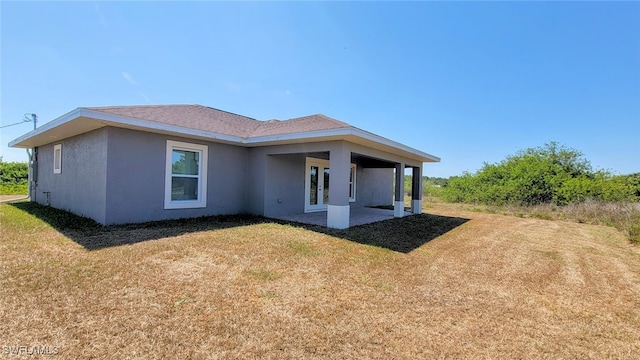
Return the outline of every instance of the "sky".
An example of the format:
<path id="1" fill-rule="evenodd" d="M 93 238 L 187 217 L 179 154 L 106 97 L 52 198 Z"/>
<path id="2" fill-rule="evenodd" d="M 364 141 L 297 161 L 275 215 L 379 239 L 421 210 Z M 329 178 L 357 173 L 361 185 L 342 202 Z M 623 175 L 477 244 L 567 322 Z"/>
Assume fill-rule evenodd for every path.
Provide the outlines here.
<path id="1" fill-rule="evenodd" d="M 423 175 L 445 177 L 478 171 L 485 163 L 496 163 L 525 148 L 542 146 L 552 141 L 582 152 L 595 168 L 622 174 L 640 172 L 640 2 L 206 2 L 0 2 L 0 127 L 23 121 L 25 114 L 37 113 L 39 126 L 79 107 L 158 104 L 200 104 L 262 120 L 285 119 L 320 113 L 441 158 L 441 163 L 424 165 Z M 0 155 L 4 161 L 27 161 L 26 150 L 7 148 L 10 141 L 33 129 L 33 123 L 26 123 L 0 128 Z"/>

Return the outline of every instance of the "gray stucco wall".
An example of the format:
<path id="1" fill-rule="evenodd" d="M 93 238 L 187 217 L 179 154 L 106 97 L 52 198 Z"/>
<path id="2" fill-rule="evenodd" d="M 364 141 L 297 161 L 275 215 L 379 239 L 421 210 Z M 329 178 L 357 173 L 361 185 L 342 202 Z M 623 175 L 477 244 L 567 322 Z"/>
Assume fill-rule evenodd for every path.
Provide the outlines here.
<path id="1" fill-rule="evenodd" d="M 357 165 L 356 180 L 356 201 L 351 203 L 351 206 L 364 207 L 364 206 L 393 205 L 393 182 L 394 170 L 387 168 L 363 168 Z"/>
<path id="2" fill-rule="evenodd" d="M 108 133 L 106 129 L 99 129 L 87 133 L 43 146 L 38 147 L 37 178 L 37 186 L 35 190 L 34 199 L 38 203 L 46 205 L 47 200 L 45 192 L 49 192 L 49 204 L 53 207 L 67 210 L 79 215 L 91 218 L 101 223 L 105 222 L 107 154 L 107 141 Z M 61 161 L 61 174 L 53 174 L 53 153 L 55 144 L 62 144 Z"/>
<path id="3" fill-rule="evenodd" d="M 263 151 L 254 151 L 254 149 L 249 149 L 248 162 L 247 197 L 246 212 L 256 215 L 263 215 L 264 213 L 265 176 L 266 168 L 266 157 Z"/>
<path id="4" fill-rule="evenodd" d="M 305 181 L 305 156 L 301 154 L 293 155 L 266 155 L 266 162 L 265 192 L 264 199 L 264 215 L 268 217 L 286 214 L 302 213 L 304 211 Z"/>
<path id="5" fill-rule="evenodd" d="M 248 149 L 230 145 L 193 140 L 118 128 L 109 128 L 108 152 L 106 224 L 115 224 L 214 215 L 242 213 L 246 211 L 246 202 Z M 172 140 L 195 144 L 208 145 L 207 208 L 183 209 L 164 209 L 166 152 L 167 140 Z"/>

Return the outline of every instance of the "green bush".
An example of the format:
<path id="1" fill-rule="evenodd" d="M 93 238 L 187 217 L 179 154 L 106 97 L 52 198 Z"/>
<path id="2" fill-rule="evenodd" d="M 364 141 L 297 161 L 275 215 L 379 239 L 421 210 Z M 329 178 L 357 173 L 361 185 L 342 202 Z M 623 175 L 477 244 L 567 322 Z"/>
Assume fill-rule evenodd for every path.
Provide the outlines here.
<path id="1" fill-rule="evenodd" d="M 455 202 L 480 203 L 491 205 L 532 205 L 550 203 L 561 205 L 592 199 L 606 201 L 639 201 L 640 176 L 613 176 L 605 171 L 593 171 L 590 164 L 579 151 L 567 148 L 552 141 L 542 147 L 525 149 L 497 164 L 486 164 L 475 174 L 465 173 L 461 176 L 452 177 L 443 191 L 444 201 Z"/>
<path id="2" fill-rule="evenodd" d="M 0 162 L 0 194 L 5 195 L 28 194 L 28 163 L 4 162 Z"/>
<path id="3" fill-rule="evenodd" d="M 23 184 L 27 184 L 28 180 L 28 163 L 8 162 L 0 162 L 0 184 L 6 185 L 7 184 L 12 184 L 16 185 Z"/>

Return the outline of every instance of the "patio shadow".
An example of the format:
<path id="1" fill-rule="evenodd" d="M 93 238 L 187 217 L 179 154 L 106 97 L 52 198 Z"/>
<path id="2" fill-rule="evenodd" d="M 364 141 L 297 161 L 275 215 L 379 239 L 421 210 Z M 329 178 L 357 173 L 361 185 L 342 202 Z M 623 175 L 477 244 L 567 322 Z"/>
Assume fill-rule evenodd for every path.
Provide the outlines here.
<path id="1" fill-rule="evenodd" d="M 415 249 L 469 221 L 471 219 L 422 213 L 403 217 L 390 219 L 352 227 L 342 230 L 326 228 L 322 226 L 305 224 L 276 220 L 280 223 L 289 223 L 310 230 L 362 244 L 376 246 L 403 253 L 408 253 Z"/>
<path id="2" fill-rule="evenodd" d="M 213 216 L 122 225 L 103 226 L 90 219 L 72 214 L 66 211 L 29 202 L 18 202 L 9 204 L 42 220 L 70 239 L 89 250 L 95 250 L 114 246 L 127 245 L 197 232 L 221 229 L 265 223 L 287 224 L 351 241 L 380 247 L 403 253 L 407 253 L 467 222 L 470 219 L 427 214 L 421 214 L 398 218 L 357 226 L 342 230 L 330 229 L 322 226 L 305 224 L 250 215 L 235 215 Z"/>

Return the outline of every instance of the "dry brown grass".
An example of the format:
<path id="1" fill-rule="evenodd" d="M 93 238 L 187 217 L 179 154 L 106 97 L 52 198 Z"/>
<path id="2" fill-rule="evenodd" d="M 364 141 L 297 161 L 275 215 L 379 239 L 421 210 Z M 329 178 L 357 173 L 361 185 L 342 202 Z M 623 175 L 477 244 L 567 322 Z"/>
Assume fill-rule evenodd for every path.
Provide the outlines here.
<path id="1" fill-rule="evenodd" d="M 433 204 L 472 211 L 535 218 L 547 220 L 561 220 L 598 225 L 612 226 L 621 231 L 628 239 L 630 243 L 640 245 L 640 202 L 608 202 L 592 200 L 560 206 L 552 204 L 546 204 L 527 206 L 518 206 L 514 205 L 500 206 L 477 204 L 444 204 L 440 199 L 430 196 L 426 202 L 427 207 Z"/>
<path id="2" fill-rule="evenodd" d="M 192 223 L 112 228 L 106 231 L 97 230 L 61 232 L 14 206 L 0 204 L 0 346 L 55 346 L 62 358 L 505 358 L 634 358 L 640 351 L 640 256 L 638 248 L 629 245 L 622 234 L 611 227 L 469 212 L 444 204 L 429 204 L 428 212 L 472 220 L 405 254 L 289 225 L 233 219 L 219 226 L 213 223 L 198 227 Z M 79 244 L 82 236 L 153 240 L 89 250 Z"/>

